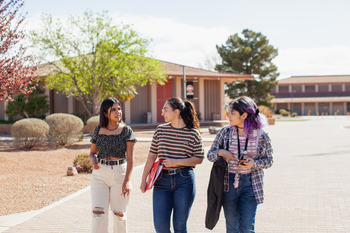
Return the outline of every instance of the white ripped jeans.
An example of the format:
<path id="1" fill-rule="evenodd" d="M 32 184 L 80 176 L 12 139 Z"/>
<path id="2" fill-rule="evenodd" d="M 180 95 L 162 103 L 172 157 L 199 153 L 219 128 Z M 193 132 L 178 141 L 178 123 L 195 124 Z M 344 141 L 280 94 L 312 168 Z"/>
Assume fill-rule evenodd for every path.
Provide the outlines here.
<path id="1" fill-rule="evenodd" d="M 91 185 L 92 207 L 92 233 L 108 233 L 108 210 L 109 204 L 113 215 L 113 233 L 127 233 L 127 222 L 126 209 L 129 202 L 129 196 L 122 196 L 122 185 L 125 177 L 126 169 L 126 162 L 125 164 L 110 166 L 112 165 L 100 165 L 100 169 L 93 170 L 92 175 Z"/>

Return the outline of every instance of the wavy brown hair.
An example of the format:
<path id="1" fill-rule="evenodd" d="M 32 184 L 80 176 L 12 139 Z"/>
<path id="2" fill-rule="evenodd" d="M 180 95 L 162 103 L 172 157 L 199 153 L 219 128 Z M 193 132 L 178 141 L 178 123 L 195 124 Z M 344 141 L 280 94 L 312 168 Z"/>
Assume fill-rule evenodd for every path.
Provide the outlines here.
<path id="1" fill-rule="evenodd" d="M 101 103 L 100 110 L 100 121 L 99 123 L 101 127 L 107 128 L 107 126 L 110 120 L 109 119 L 108 109 L 110 108 L 116 103 L 120 106 L 121 106 L 119 101 L 115 98 L 114 97 L 110 97 L 106 99 Z"/>

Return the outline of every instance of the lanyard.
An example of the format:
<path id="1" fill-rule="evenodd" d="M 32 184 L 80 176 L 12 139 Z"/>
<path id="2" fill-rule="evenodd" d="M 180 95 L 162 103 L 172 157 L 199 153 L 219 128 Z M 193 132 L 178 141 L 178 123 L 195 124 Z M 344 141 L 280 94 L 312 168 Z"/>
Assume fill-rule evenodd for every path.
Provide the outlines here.
<path id="1" fill-rule="evenodd" d="M 238 126 L 237 128 L 237 139 L 238 143 L 237 141 L 238 145 L 238 159 L 241 160 L 243 159 L 244 155 L 247 154 L 248 139 L 248 135 L 247 135 L 245 143 L 245 146 L 243 154 L 245 154 L 242 156 L 241 157 L 240 142 L 239 137 Z"/>

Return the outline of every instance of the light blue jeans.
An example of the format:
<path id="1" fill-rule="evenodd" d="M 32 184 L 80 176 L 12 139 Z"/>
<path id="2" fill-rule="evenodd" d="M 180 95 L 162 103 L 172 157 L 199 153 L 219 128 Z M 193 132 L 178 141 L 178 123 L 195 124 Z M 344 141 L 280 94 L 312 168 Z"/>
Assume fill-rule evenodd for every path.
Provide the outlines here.
<path id="1" fill-rule="evenodd" d="M 223 192 L 223 205 L 226 222 L 226 233 L 254 232 L 255 218 L 257 208 L 257 204 L 253 190 L 251 178 L 251 174 L 241 175 L 238 187 L 234 188 L 233 184 L 234 182 L 235 174 L 230 173 L 229 178 L 229 192 Z"/>
<path id="2" fill-rule="evenodd" d="M 195 178 L 193 169 L 183 169 L 179 174 L 170 175 L 162 172 L 154 186 L 153 195 L 153 216 L 155 229 L 157 233 L 170 233 L 170 222 L 171 214 L 173 211 L 173 227 L 175 233 L 187 233 L 187 222 L 190 212 L 190 210 L 194 200 L 196 191 L 195 182 Z"/>

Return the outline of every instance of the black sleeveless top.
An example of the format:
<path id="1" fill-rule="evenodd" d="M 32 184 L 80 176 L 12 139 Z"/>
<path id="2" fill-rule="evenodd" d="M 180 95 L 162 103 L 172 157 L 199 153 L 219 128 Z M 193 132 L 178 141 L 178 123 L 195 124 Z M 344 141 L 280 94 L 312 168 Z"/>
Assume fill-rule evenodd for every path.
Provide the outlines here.
<path id="1" fill-rule="evenodd" d="M 130 126 L 125 125 L 122 130 L 120 134 L 115 134 L 109 135 L 103 134 L 99 134 L 99 131 L 101 127 L 99 124 L 95 129 L 95 130 L 90 141 L 91 143 L 96 144 L 97 150 L 98 150 L 98 154 L 97 158 L 100 160 L 101 159 L 105 159 L 107 160 L 111 158 L 126 158 L 126 142 L 128 141 L 135 142 L 137 141 L 134 133 Z"/>

